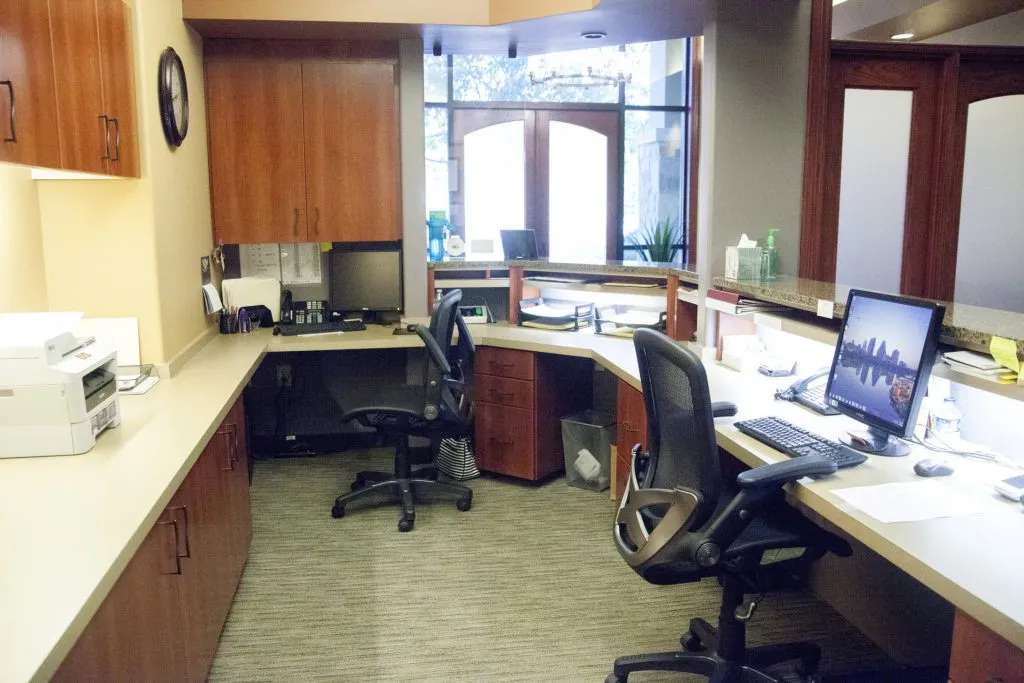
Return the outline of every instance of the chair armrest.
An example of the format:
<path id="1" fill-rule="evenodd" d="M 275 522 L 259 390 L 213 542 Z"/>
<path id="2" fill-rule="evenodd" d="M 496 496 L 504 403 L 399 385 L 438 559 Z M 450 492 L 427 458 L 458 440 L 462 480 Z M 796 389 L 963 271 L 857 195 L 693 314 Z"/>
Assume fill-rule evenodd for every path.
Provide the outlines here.
<path id="1" fill-rule="evenodd" d="M 417 334 L 423 342 L 431 360 L 445 376 L 451 375 L 451 368 L 440 346 L 432 336 L 426 326 L 421 325 L 410 326 Z"/>
<path id="2" fill-rule="evenodd" d="M 835 473 L 837 469 L 835 462 L 821 455 L 810 455 L 781 462 L 777 462 L 740 473 L 736 480 L 741 489 L 768 487 L 777 487 L 783 484 L 795 481 L 806 476 L 825 476 Z"/>
<path id="3" fill-rule="evenodd" d="M 737 414 L 737 407 L 733 402 L 720 401 L 718 402 L 712 402 L 712 414 L 715 418 L 719 417 L 734 416 Z"/>

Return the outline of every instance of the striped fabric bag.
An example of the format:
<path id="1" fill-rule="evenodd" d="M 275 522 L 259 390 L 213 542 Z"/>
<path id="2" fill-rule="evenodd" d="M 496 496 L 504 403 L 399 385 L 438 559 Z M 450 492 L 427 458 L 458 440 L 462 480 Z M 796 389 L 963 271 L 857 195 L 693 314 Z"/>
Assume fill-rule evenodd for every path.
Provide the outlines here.
<path id="1" fill-rule="evenodd" d="M 436 460 L 436 465 L 438 470 L 454 480 L 463 481 L 479 477 L 480 473 L 477 467 L 470 437 L 459 437 L 457 438 L 445 438 L 441 440 L 438 454 Z"/>

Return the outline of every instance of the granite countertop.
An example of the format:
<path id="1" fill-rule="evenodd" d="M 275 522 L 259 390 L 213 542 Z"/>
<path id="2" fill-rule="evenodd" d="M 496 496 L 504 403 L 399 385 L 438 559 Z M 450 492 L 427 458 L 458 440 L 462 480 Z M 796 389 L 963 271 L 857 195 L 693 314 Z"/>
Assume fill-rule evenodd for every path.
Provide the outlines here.
<path id="1" fill-rule="evenodd" d="M 636 276 L 647 277 L 665 277 L 676 274 L 681 281 L 697 284 L 696 268 L 688 264 L 681 265 L 669 263 L 603 260 L 587 260 L 571 262 L 556 261 L 546 258 L 508 261 L 487 259 L 446 259 L 442 261 L 428 263 L 428 267 L 438 271 L 507 269 L 511 266 L 520 267 L 527 271 L 559 273 Z"/>
<path id="2" fill-rule="evenodd" d="M 957 346 L 987 353 L 991 337 L 995 335 L 1015 340 L 1019 356 L 1024 356 L 1024 314 L 1010 311 L 980 307 L 960 303 L 939 302 L 947 308 L 941 333 L 943 340 Z M 780 275 L 775 281 L 742 281 L 721 277 L 713 278 L 713 287 L 735 292 L 758 299 L 816 313 L 819 300 L 834 301 L 833 318 L 842 319 L 845 314 L 845 305 L 851 286 Z"/>

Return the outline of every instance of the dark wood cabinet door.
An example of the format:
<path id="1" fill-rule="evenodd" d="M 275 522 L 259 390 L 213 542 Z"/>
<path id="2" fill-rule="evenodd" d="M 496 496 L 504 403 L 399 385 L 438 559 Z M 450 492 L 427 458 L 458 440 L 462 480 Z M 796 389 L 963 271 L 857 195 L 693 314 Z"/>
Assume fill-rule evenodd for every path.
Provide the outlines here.
<path id="1" fill-rule="evenodd" d="M 182 615 L 186 637 L 186 656 L 188 668 L 188 680 L 205 680 L 215 655 L 220 632 L 229 609 L 234 590 L 231 578 L 225 471 L 228 467 L 228 432 L 219 429 L 213 436 L 177 493 L 170 509 L 181 513 L 187 532 L 189 557 L 182 559 Z"/>
<path id="2" fill-rule="evenodd" d="M 175 555 L 184 530 L 180 517 L 175 528 L 173 511 L 167 510 L 153 527 L 60 667 L 53 681 L 109 680 L 114 681 L 186 681 L 184 637 L 180 614 L 181 587 L 183 576 L 177 573 L 181 567 Z"/>
<path id="3" fill-rule="evenodd" d="M 139 175 L 136 114 L 135 107 L 133 58 L 131 24 L 131 10 L 120 0 L 96 0 L 97 9 L 103 92 L 104 113 L 109 117 L 107 133 L 110 147 L 110 156 L 107 162 L 107 172 L 113 175 L 135 177 Z"/>
<path id="4" fill-rule="evenodd" d="M 60 167 L 60 154 L 54 69 L 48 3 L 40 0 L 4 0 L 0 5 L 0 161 L 51 167 Z"/>
<path id="5" fill-rule="evenodd" d="M 231 556 L 232 592 L 236 587 L 243 571 L 252 537 L 252 522 L 250 501 L 249 470 L 249 459 L 244 407 L 241 396 L 225 419 L 222 428 L 230 432 L 230 463 L 227 472 L 227 488 L 229 492 L 228 511 Z"/>
<path id="6" fill-rule="evenodd" d="M 398 91 L 394 62 L 349 62 L 310 60 L 302 64 L 302 93 L 305 146 L 307 209 L 310 241 L 393 241 L 402 239 Z"/>
<path id="7" fill-rule="evenodd" d="M 106 174 L 111 148 L 109 135 L 112 127 L 107 125 L 103 104 L 101 59 L 99 46 L 97 6 L 93 0 L 49 0 L 52 45 L 56 78 L 56 94 L 62 169 Z"/>
<path id="8" fill-rule="evenodd" d="M 480 467 L 487 471 L 532 480 L 536 478 L 536 444 L 533 411 L 485 403 L 477 403 L 475 407 L 475 446 Z"/>
<path id="9" fill-rule="evenodd" d="M 205 57 L 211 188 L 215 239 L 219 243 L 307 242 L 301 61 L 284 58 L 264 58 L 218 52 L 213 45 Z"/>
<path id="10" fill-rule="evenodd" d="M 647 421 L 642 393 L 625 382 L 620 380 L 618 385 L 617 400 L 617 446 L 618 456 L 628 463 L 632 462 L 631 452 L 636 443 L 641 443 L 644 449 L 648 448 L 647 440 Z"/>

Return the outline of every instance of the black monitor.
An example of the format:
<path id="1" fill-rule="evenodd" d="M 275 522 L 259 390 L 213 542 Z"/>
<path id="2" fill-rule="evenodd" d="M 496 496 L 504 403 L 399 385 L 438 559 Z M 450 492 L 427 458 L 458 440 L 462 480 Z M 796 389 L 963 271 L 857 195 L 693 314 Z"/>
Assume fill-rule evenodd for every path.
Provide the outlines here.
<path id="1" fill-rule="evenodd" d="M 538 258 L 538 253 L 535 230 L 500 230 L 505 260 L 534 260 Z"/>
<path id="2" fill-rule="evenodd" d="M 332 310 L 343 312 L 401 312 L 403 304 L 403 284 L 402 253 L 400 248 L 378 249 L 352 249 L 335 247 L 330 253 L 330 301 Z"/>
<path id="3" fill-rule="evenodd" d="M 846 313 L 833 359 L 825 394 L 828 405 L 866 425 L 866 433 L 854 432 L 842 435 L 841 440 L 853 448 L 874 454 L 895 456 L 909 454 L 910 448 L 898 439 L 913 436 L 921 403 L 927 391 L 927 386 L 937 349 L 939 332 L 945 309 L 939 304 L 851 289 L 846 306 Z"/>

